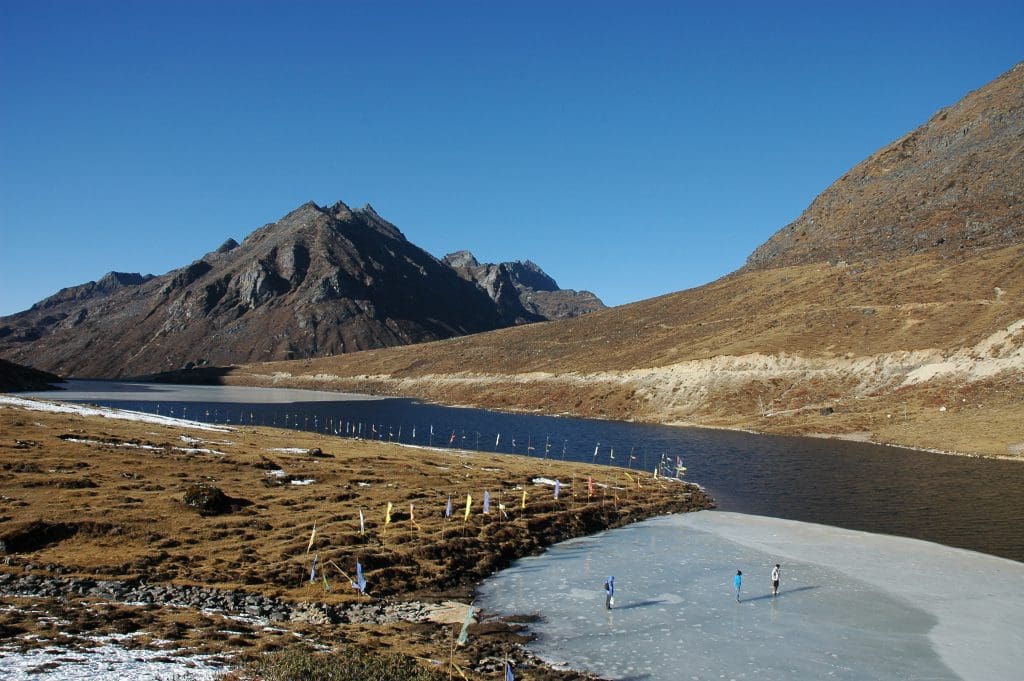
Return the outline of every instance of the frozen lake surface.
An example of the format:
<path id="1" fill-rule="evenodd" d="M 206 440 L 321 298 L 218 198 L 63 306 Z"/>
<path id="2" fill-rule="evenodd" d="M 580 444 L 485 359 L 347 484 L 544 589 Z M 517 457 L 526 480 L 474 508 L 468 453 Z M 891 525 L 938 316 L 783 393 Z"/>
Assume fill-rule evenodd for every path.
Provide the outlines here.
<path id="1" fill-rule="evenodd" d="M 132 401 L 158 402 L 162 399 L 175 402 L 271 404 L 284 404 L 316 402 L 374 401 L 388 398 L 358 394 L 298 389 L 232 386 L 182 385 L 151 383 L 132 383 L 112 381 L 76 380 L 62 384 L 64 390 L 56 391 L 18 392 L 21 397 L 34 397 L 47 400 Z"/>
<path id="2" fill-rule="evenodd" d="M 743 514 L 707 511 L 659 518 L 557 545 L 541 556 L 524 559 L 483 583 L 477 603 L 488 614 L 539 614 L 543 619 L 530 627 L 540 636 L 531 648 L 547 660 L 615 679 L 645 680 L 714 679 L 893 679 L 1007 681 L 1021 678 L 1024 667 L 1024 563 L 916 540 Z M 609 573 L 616 576 L 615 608 L 605 610 L 602 584 Z M 782 564 L 780 595 L 770 597 L 770 571 L 775 563 Z M 744 576 L 741 602 L 737 603 L 732 581 L 738 568 Z"/>

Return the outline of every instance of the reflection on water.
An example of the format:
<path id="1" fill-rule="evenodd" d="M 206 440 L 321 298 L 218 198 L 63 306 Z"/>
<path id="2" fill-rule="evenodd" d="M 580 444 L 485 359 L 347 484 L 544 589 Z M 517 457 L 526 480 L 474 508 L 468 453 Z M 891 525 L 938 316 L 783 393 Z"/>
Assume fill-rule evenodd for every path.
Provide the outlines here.
<path id="1" fill-rule="evenodd" d="M 688 478 L 703 484 L 725 510 L 833 525 L 853 529 L 914 537 L 1024 561 L 1024 465 L 1018 462 L 948 456 L 846 441 L 757 435 L 746 433 L 534 415 L 510 414 L 424 404 L 405 399 L 360 399 L 328 393 L 228 387 L 144 386 L 145 390 L 119 383 L 70 382 L 73 393 L 38 393 L 39 397 L 68 399 L 218 423 L 266 425 L 420 445 L 474 449 L 606 464 L 651 471 L 664 461 L 670 470 L 680 456 Z"/>

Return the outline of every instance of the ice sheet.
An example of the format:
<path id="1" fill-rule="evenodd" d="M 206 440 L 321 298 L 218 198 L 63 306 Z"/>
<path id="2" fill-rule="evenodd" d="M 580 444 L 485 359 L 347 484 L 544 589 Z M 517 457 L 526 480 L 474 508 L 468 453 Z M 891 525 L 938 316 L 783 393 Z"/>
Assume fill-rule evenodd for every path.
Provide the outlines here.
<path id="1" fill-rule="evenodd" d="M 297 389 L 233 386 L 214 386 L 111 382 L 103 381 L 76 380 L 61 384 L 62 391 L 23 392 L 18 395 L 45 399 L 88 400 L 160 401 L 263 404 L 288 404 L 298 402 L 314 402 L 367 401 L 388 399 L 384 397 L 347 393 Z"/>
<path id="2" fill-rule="evenodd" d="M 525 559 L 485 582 L 477 604 L 493 613 L 537 613 L 544 619 L 530 627 L 540 635 L 534 649 L 546 659 L 619 679 L 908 679 L 990 681 L 1017 679 L 1024 666 L 1024 564 L 921 541 L 756 516 L 709 511 L 661 518 L 558 545 L 544 555 Z M 616 576 L 616 606 L 605 611 L 602 584 L 609 573 Z M 781 593 L 773 599 L 770 594 L 770 569 L 775 563 L 782 563 Z M 737 568 L 745 574 L 741 602 L 736 603 L 732 580 Z"/>

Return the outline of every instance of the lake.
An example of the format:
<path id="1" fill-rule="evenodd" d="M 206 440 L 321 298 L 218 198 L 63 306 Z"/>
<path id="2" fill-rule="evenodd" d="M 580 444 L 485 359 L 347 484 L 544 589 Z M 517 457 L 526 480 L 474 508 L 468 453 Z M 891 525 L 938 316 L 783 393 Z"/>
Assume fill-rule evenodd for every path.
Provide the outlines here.
<path id="1" fill-rule="evenodd" d="M 211 386 L 178 386 L 71 380 L 63 392 L 29 393 L 40 398 L 87 402 L 214 423 L 266 425 L 427 446 L 454 447 L 614 465 L 653 472 L 656 467 L 671 475 L 680 457 L 687 478 L 707 488 L 722 510 L 830 525 L 848 529 L 910 537 L 1024 561 L 1024 462 L 943 455 L 848 441 L 761 435 L 739 432 L 525 414 L 508 414 L 427 404 L 408 399 L 382 398 L 313 391 Z"/>

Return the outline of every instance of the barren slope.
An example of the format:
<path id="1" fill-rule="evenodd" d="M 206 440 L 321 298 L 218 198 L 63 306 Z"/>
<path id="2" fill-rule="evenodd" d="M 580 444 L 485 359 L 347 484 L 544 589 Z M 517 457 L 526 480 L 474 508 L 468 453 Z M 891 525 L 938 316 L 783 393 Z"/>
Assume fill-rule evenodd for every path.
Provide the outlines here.
<path id="1" fill-rule="evenodd" d="M 235 384 L 284 385 L 419 396 L 443 402 L 661 422 L 682 422 L 779 432 L 844 434 L 933 449 L 1004 455 L 1019 454 L 1024 434 L 1024 245 L 984 252 L 979 258 L 951 265 L 935 255 L 913 256 L 866 269 L 856 266 L 809 265 L 739 273 L 702 287 L 569 320 L 498 331 L 435 343 L 298 362 L 267 363 L 236 368 L 223 380 Z"/>
<path id="2" fill-rule="evenodd" d="M 234 370 L 227 382 L 377 391 L 418 396 L 445 402 L 584 415 L 862 438 L 941 450 L 1016 456 L 1024 452 L 1024 89 L 1024 63 L 935 115 L 929 122 L 865 160 L 821 194 L 798 220 L 782 229 L 752 255 L 746 268 L 705 286 L 569 320 L 495 332 L 422 346 L 288 364 L 251 365 Z"/>

